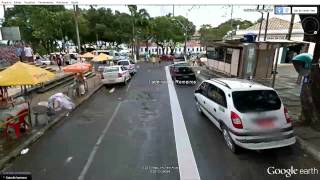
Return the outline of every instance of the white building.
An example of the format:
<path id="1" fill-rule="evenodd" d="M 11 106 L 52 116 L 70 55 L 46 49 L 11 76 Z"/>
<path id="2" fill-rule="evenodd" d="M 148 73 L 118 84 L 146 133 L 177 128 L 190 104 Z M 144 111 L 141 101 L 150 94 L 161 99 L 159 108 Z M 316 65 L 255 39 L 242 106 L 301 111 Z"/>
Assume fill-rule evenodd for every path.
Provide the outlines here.
<path id="1" fill-rule="evenodd" d="M 191 39 L 192 40 L 187 41 L 187 52 L 194 53 L 201 53 L 205 52 L 205 47 L 201 46 L 199 38 L 200 36 L 201 35 L 197 32 L 196 32 Z M 164 52 L 162 52 L 162 48 L 155 43 L 149 43 L 148 46 L 148 50 L 150 54 L 157 54 L 157 50 L 159 54 L 170 54 L 170 48 L 165 48 Z M 174 53 L 179 54 L 184 52 L 184 42 L 177 44 L 174 50 Z M 141 43 L 140 46 L 139 52 L 140 54 L 144 54 L 145 53 L 147 48 L 145 43 Z"/>

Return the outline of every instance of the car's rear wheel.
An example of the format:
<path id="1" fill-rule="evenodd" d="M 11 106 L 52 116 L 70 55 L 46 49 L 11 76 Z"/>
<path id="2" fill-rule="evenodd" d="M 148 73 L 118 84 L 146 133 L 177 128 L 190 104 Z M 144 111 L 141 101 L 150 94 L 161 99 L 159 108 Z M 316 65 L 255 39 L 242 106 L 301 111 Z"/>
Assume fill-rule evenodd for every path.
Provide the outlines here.
<path id="1" fill-rule="evenodd" d="M 123 84 L 123 85 L 127 85 L 128 81 L 129 80 L 125 78 Z"/>
<path id="2" fill-rule="evenodd" d="M 229 132 L 225 126 L 222 126 L 222 133 L 224 137 L 225 143 L 226 141 L 227 146 L 233 153 L 237 153 L 239 152 L 239 148 L 233 141 L 231 137 Z"/>

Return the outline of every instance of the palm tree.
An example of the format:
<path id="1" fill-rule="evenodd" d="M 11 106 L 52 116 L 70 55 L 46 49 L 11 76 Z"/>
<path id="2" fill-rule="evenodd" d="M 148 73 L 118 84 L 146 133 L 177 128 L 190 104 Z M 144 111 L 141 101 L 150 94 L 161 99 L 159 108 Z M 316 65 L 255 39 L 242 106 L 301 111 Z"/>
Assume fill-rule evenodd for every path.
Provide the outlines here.
<path id="1" fill-rule="evenodd" d="M 132 20 L 132 56 L 133 54 L 133 53 L 135 45 L 135 40 L 137 40 L 136 53 L 137 58 L 139 58 L 139 48 L 140 50 L 139 44 L 139 40 L 144 38 L 145 33 L 148 32 L 149 26 L 149 22 L 150 16 L 146 9 L 140 9 L 138 10 L 136 5 L 128 5 L 129 10 L 131 14 Z"/>

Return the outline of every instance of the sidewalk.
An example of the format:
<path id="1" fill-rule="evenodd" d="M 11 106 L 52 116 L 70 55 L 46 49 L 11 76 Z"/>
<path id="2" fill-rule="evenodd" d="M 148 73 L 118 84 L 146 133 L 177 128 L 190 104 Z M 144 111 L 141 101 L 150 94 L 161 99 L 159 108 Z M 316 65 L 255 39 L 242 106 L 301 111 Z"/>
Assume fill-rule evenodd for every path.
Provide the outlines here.
<path id="1" fill-rule="evenodd" d="M 315 158 L 320 162 L 320 132 L 317 131 L 309 127 L 300 126 L 298 122 L 299 122 L 299 118 L 301 111 L 300 94 L 301 86 L 295 83 L 297 75 L 292 65 L 280 65 L 278 71 L 280 72 L 277 76 L 274 89 L 278 92 L 286 107 L 288 107 L 290 115 L 293 119 L 294 123 L 293 123 L 297 140 L 297 141 L 301 146 L 304 149 Z M 215 78 L 229 77 L 225 75 L 208 69 L 204 66 L 193 66 L 195 72 L 200 70 L 200 74 L 197 74 L 197 78 L 201 81 L 208 79 Z M 268 86 L 272 85 L 270 81 L 260 82 L 262 81 L 258 82 Z"/>
<path id="2" fill-rule="evenodd" d="M 32 130 L 28 132 L 22 134 L 20 138 L 15 140 L 11 139 L 7 139 L 3 137 L 0 140 L 0 169 L 2 169 L 6 163 L 12 159 L 20 154 L 21 150 L 25 148 L 40 138 L 47 130 L 51 128 L 57 123 L 64 118 L 62 117 L 68 116 L 68 112 L 62 111 L 53 116 L 47 125 L 47 121 L 50 118 L 46 115 L 39 115 L 38 118 L 39 125 L 36 127 L 32 127 Z M 88 93 L 84 96 L 73 98 L 73 102 L 78 106 L 85 101 L 99 89 L 102 85 L 100 79 L 98 75 L 87 79 L 88 85 Z M 47 101 L 49 97 L 56 93 L 61 92 L 67 94 L 68 89 L 68 85 L 63 85 L 59 87 L 41 94 L 33 93 L 31 103 L 31 107 L 35 106 L 38 102 L 43 101 Z M 31 117 L 33 126 L 35 123 L 35 118 L 31 111 Z"/>

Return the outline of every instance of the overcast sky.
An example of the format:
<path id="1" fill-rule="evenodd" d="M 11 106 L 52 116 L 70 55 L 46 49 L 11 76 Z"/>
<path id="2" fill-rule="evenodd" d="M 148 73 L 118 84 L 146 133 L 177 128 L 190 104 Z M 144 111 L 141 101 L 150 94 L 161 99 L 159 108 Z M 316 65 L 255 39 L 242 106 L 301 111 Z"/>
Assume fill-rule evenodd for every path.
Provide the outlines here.
<path id="1" fill-rule="evenodd" d="M 186 17 L 196 25 L 198 30 L 202 24 L 210 24 L 215 27 L 231 18 L 231 6 L 211 5 L 197 5 L 193 6 L 179 5 L 174 5 L 174 15 L 181 15 Z M 244 9 L 256 9 L 257 6 L 233 6 L 233 18 L 240 18 L 244 20 L 255 21 L 261 17 L 261 14 L 258 12 L 245 12 Z M 152 17 L 161 16 L 168 14 L 173 12 L 173 5 L 138 5 L 138 8 L 145 8 L 149 13 Z M 123 12 L 129 13 L 128 7 L 124 5 L 113 5 L 109 6 L 102 6 L 106 8 L 110 8 L 113 10 L 117 10 Z M 271 12 L 269 17 L 276 17 L 290 21 L 290 15 L 275 15 Z M 0 7 L 0 17 L 3 17 L 3 8 Z M 80 8 L 89 8 L 89 6 L 80 6 Z M 296 22 L 300 20 L 297 16 L 295 19 Z M 73 8 L 69 6 L 68 8 Z"/>

